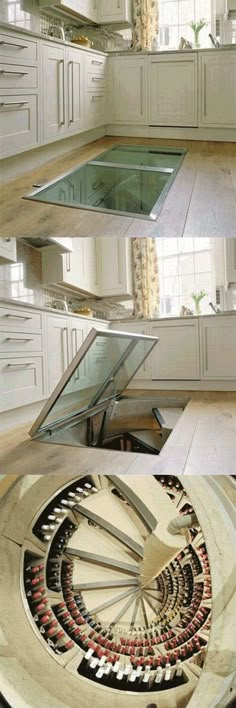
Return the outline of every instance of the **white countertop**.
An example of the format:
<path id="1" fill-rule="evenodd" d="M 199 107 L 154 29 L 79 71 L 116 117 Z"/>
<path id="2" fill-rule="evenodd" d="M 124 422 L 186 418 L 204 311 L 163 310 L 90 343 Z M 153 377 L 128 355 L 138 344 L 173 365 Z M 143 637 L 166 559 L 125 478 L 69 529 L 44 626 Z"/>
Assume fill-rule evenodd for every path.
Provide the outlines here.
<path id="1" fill-rule="evenodd" d="M 184 54 L 194 52 L 194 53 L 205 52 L 229 51 L 236 50 L 236 44 L 228 45 L 223 45 L 219 48 L 209 47 L 196 49 L 196 48 L 180 50 L 176 49 L 160 50 L 153 51 L 149 50 L 135 51 L 131 49 L 121 50 L 115 50 L 107 52 L 104 52 L 95 48 L 80 45 L 67 41 L 64 42 L 62 39 L 50 36 L 42 33 L 27 29 L 21 26 L 16 25 L 13 23 L 0 22 L 0 27 L 3 29 L 12 31 L 53 42 L 72 47 L 77 48 L 86 52 L 90 52 L 104 56 L 131 56 L 133 57 L 169 54 Z"/>
<path id="2" fill-rule="evenodd" d="M 193 320 L 200 319 L 211 316 L 216 317 L 222 318 L 224 316 L 236 316 L 236 310 L 225 311 L 218 314 L 211 312 L 206 314 L 182 316 L 163 316 L 151 318 L 126 318 L 111 320 L 114 327 L 115 323 L 120 324 L 138 323 L 145 324 L 155 322 L 160 322 L 167 321 L 169 322 L 177 320 Z"/>
<path id="3" fill-rule="evenodd" d="M 95 323 L 101 323 L 109 321 L 107 320 L 101 319 L 94 317 L 89 317 L 85 315 L 81 315 L 77 314 L 72 311 L 67 311 L 50 307 L 43 305 L 33 304 L 29 302 L 22 301 L 18 299 L 7 298 L 1 297 L 0 300 L 0 305 L 6 305 L 22 307 L 24 308 L 38 310 L 51 313 L 75 317 L 82 319 L 91 320 Z M 60 297 L 60 295 L 57 296 Z"/>
<path id="4" fill-rule="evenodd" d="M 84 45 L 80 45 L 69 41 L 64 41 L 60 38 L 52 37 L 43 33 L 38 32 L 21 27 L 12 23 L 8 23 L 0 22 L 0 29 L 13 31 L 22 34 L 29 36 L 36 37 L 42 39 L 46 41 L 57 43 L 79 49 L 86 52 L 97 54 L 104 56 L 107 56 L 107 53 L 103 52 L 92 47 L 85 47 Z"/>

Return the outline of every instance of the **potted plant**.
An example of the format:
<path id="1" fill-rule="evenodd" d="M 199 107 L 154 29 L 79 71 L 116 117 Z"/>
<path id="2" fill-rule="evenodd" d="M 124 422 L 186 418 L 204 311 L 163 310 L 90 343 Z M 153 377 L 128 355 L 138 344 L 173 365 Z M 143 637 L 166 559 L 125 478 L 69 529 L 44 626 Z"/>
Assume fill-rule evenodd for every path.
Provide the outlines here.
<path id="1" fill-rule="evenodd" d="M 196 293 L 192 293 L 192 295 L 191 296 L 194 302 L 195 306 L 195 311 L 197 315 L 201 314 L 200 301 L 208 294 L 203 290 L 199 291 L 201 292 Z"/>
<path id="2" fill-rule="evenodd" d="M 200 32 L 207 23 L 205 19 L 203 19 L 203 18 L 196 22 L 192 21 L 189 25 L 193 31 L 194 33 L 194 47 L 196 48 L 200 48 L 200 44 L 199 37 Z"/>

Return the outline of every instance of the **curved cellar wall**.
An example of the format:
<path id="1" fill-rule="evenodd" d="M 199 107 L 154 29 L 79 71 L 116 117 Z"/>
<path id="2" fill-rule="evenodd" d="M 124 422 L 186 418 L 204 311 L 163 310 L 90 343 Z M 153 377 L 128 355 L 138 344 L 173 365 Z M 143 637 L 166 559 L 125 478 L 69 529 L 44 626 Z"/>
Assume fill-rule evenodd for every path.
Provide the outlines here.
<path id="1" fill-rule="evenodd" d="M 60 708 L 67 706 L 85 708 L 89 699 L 99 708 L 118 708 L 124 699 L 127 706 L 144 708 L 152 703 L 161 708 L 197 708 L 201 703 L 205 706 L 226 706 L 232 696 L 234 655 L 233 604 L 234 577 L 232 563 L 235 545 L 233 494 L 235 482 L 224 478 L 180 478 L 168 476 L 155 478 L 129 477 L 99 476 L 88 471 L 85 475 L 55 476 L 29 476 L 17 480 L 3 498 L 0 507 L 2 575 L 0 590 L 0 663 L 2 694 L 13 708 L 50 706 Z M 175 529 L 176 518 L 182 529 Z"/>

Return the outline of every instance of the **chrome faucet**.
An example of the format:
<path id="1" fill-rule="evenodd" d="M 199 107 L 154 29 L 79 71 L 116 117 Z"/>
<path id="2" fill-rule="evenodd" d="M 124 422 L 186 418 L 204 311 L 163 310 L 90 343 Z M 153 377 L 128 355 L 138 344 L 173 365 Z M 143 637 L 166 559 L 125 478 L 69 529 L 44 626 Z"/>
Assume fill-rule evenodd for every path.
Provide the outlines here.
<path id="1" fill-rule="evenodd" d="M 216 314 L 220 314 L 220 308 L 217 306 L 212 304 L 214 303 L 210 302 L 209 301 L 209 305 L 214 312 Z"/>
<path id="2" fill-rule="evenodd" d="M 52 308 L 54 309 L 62 309 L 66 312 L 69 312 L 68 305 L 66 299 L 56 298 L 52 301 Z M 64 306 L 62 307 L 64 308 L 58 307 L 60 308 L 57 308 L 58 303 L 59 303 Z"/>
<path id="3" fill-rule="evenodd" d="M 55 37 L 61 39 L 65 42 L 66 40 L 64 26 L 62 25 L 50 24 L 49 27 L 49 35 L 53 37 Z M 56 34 L 55 32 L 56 30 Z"/>

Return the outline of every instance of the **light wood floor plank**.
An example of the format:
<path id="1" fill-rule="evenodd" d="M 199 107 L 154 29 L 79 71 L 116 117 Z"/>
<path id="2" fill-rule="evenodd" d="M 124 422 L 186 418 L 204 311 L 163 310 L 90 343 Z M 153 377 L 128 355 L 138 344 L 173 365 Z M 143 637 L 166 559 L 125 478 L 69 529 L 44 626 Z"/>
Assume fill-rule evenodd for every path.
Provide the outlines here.
<path id="1" fill-rule="evenodd" d="M 1 185 L 1 218 L 0 237 L 16 236 L 20 237 L 61 236 L 82 237 L 93 236 L 146 237 L 207 236 L 232 237 L 236 236 L 236 143 L 223 143 L 177 140 L 105 137 L 79 149 L 68 153 L 34 170 Z M 96 156 L 104 150 L 117 143 L 188 147 L 188 152 L 164 203 L 162 210 L 156 222 L 115 215 L 95 213 L 91 211 L 27 201 L 23 197 L 33 190 L 33 185 L 42 184 L 57 177 Z"/>

